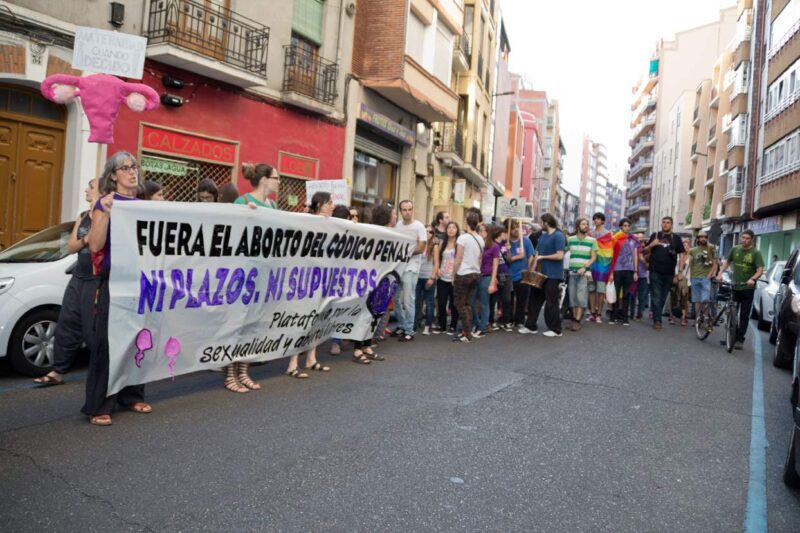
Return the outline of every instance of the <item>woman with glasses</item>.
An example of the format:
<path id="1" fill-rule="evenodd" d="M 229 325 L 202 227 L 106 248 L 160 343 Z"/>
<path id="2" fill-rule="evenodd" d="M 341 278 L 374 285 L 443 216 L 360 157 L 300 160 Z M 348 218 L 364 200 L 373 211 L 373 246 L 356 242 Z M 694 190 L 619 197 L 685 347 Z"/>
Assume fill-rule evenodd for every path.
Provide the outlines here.
<path id="1" fill-rule="evenodd" d="M 256 164 L 250 163 L 243 163 L 242 168 L 243 175 L 254 189 L 251 193 L 246 193 L 235 200 L 234 204 L 247 205 L 254 209 L 258 207 L 272 209 L 277 209 L 277 203 L 269 196 L 276 196 L 279 189 L 280 177 L 276 169 L 265 163 Z M 236 362 L 225 367 L 225 376 L 224 385 L 226 389 L 238 393 L 245 393 L 251 390 L 259 390 L 262 386 L 252 380 L 249 374 L 250 363 L 242 362 Z"/>
<path id="2" fill-rule="evenodd" d="M 215 182 L 209 178 L 204 178 L 199 181 L 197 191 L 197 202 L 214 203 L 218 201 L 219 195 L 219 190 Z"/>
<path id="3" fill-rule="evenodd" d="M 349 210 L 349 219 L 354 222 L 359 222 L 360 220 L 360 216 L 359 211 L 357 207 L 350 207 Z"/>
<path id="4" fill-rule="evenodd" d="M 310 214 L 330 217 L 334 209 L 334 204 L 330 192 L 318 191 L 313 196 L 309 208 Z M 305 370 L 312 371 L 327 372 L 331 371 L 330 367 L 323 365 L 316 360 L 316 347 L 313 347 L 305 352 L 306 358 L 306 363 Z M 309 377 L 307 373 L 299 370 L 299 354 L 290 356 L 289 365 L 285 373 L 287 376 L 299 379 L 305 379 Z"/>
<path id="5" fill-rule="evenodd" d="M 85 283 L 82 291 L 83 311 L 86 315 L 83 323 L 90 329 L 85 335 L 90 341 L 90 364 L 86 384 L 86 399 L 82 412 L 90 417 L 90 424 L 101 426 L 112 425 L 111 415 L 114 405 L 118 404 L 138 413 L 151 413 L 152 407 L 144 401 L 144 385 L 134 385 L 125 387 L 116 394 L 108 396 L 107 391 L 109 372 L 109 348 L 108 337 L 110 300 L 108 282 L 111 266 L 111 251 L 110 218 L 115 202 L 136 201 L 139 167 L 134 156 L 128 152 L 117 152 L 107 160 L 102 177 L 105 194 L 95 204 L 91 216 L 91 230 L 88 235 L 88 245 L 91 252 L 93 272 L 96 277 L 94 281 Z"/>
<path id="6" fill-rule="evenodd" d="M 415 309 L 415 329 L 422 320 L 423 302 L 425 307 L 423 335 L 430 335 L 434 317 L 434 305 L 436 286 L 436 281 L 438 277 L 439 263 L 439 241 L 434 235 L 433 227 L 428 225 L 427 232 L 427 243 L 425 251 L 423 252 L 419 275 L 416 286 Z"/>

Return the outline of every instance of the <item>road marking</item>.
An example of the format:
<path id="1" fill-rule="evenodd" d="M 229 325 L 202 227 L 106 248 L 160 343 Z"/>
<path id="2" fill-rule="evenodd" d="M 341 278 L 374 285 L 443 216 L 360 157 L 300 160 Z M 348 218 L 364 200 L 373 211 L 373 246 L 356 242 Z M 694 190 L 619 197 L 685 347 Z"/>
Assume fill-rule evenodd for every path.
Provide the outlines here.
<path id="1" fill-rule="evenodd" d="M 8 393 L 28 389 L 50 388 L 54 386 L 44 387 L 30 381 L 24 382 L 15 384 L 15 385 L 4 386 L 0 387 L 0 394 Z M 89 371 L 83 371 L 81 372 L 72 373 L 65 377 L 65 382 L 68 383 L 84 381 Z"/>
<path id="2" fill-rule="evenodd" d="M 746 513 L 744 523 L 744 531 L 750 533 L 767 532 L 766 454 L 767 441 L 766 437 L 764 413 L 763 368 L 761 335 L 751 322 L 749 328 L 752 334 L 754 350 L 754 362 L 752 396 L 751 432 L 749 463 L 749 474 Z"/>

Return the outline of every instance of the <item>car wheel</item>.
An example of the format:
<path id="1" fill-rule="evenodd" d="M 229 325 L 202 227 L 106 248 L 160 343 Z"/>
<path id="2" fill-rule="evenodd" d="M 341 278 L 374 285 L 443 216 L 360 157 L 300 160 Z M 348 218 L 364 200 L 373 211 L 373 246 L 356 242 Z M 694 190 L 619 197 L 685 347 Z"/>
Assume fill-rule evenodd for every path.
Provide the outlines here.
<path id="1" fill-rule="evenodd" d="M 793 344 L 790 339 L 786 339 L 787 335 L 783 332 L 782 328 L 778 327 L 776 337 L 776 341 L 773 358 L 773 367 L 788 369 L 792 360 L 794 348 Z"/>
<path id="2" fill-rule="evenodd" d="M 800 488 L 800 474 L 798 474 L 798 462 L 796 441 L 797 441 L 796 435 L 797 429 L 796 425 L 793 424 L 790 440 L 790 444 L 786 460 L 784 467 L 783 480 L 786 485 L 795 489 Z"/>
<path id="3" fill-rule="evenodd" d="M 25 316 L 17 323 L 11 336 L 8 354 L 10 364 L 19 373 L 29 376 L 40 376 L 50 371 L 53 363 L 53 349 L 55 329 L 59 313 L 57 309 L 41 309 Z"/>

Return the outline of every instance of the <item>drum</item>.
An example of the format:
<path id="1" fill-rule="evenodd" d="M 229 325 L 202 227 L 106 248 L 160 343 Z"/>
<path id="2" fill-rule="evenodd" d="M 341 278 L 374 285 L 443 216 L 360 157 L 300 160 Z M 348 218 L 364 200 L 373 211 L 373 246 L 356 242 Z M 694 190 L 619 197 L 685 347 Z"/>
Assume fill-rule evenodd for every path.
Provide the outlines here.
<path id="1" fill-rule="evenodd" d="M 540 272 L 534 271 L 524 271 L 523 274 L 523 278 L 521 283 L 540 289 L 543 287 L 544 282 L 548 277 Z"/>

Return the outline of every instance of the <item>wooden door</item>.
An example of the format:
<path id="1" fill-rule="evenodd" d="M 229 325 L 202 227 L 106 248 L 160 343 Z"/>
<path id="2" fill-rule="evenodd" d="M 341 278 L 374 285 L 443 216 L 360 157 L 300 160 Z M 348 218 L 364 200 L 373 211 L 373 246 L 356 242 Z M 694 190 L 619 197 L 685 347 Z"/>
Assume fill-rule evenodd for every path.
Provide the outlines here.
<path id="1" fill-rule="evenodd" d="M 200 0 L 201 6 L 196 6 L 187 2 L 182 3 L 179 13 L 177 39 L 180 46 L 191 49 L 205 55 L 220 60 L 225 60 L 228 32 L 231 25 L 229 13 L 230 9 L 230 0 Z"/>
<path id="2" fill-rule="evenodd" d="M 15 241 L 12 235 L 13 229 L 13 219 L 16 212 L 14 203 L 14 185 L 17 178 L 16 171 L 16 153 L 18 146 L 17 138 L 18 134 L 18 123 L 0 118 L 0 249 L 7 247 Z"/>

